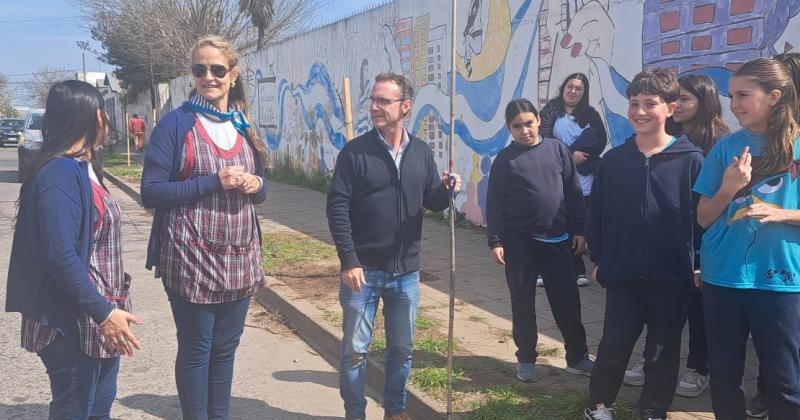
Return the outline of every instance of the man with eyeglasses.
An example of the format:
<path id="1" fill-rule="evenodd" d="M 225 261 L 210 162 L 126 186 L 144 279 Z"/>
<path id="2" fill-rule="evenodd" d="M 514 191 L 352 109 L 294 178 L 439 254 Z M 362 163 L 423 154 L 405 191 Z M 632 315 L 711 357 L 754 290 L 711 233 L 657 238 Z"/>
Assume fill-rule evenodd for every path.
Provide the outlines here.
<path id="1" fill-rule="evenodd" d="M 410 81 L 398 74 L 384 73 L 377 76 L 370 97 L 370 114 L 374 129 L 350 141 L 339 154 L 327 200 L 327 218 L 341 264 L 340 302 L 343 312 L 343 351 L 340 369 L 340 393 L 343 400 L 347 419 L 365 419 L 366 400 L 364 396 L 366 361 L 378 304 L 382 297 L 387 351 L 385 365 L 384 394 L 385 419 L 398 420 L 411 419 L 406 413 L 406 385 L 412 362 L 413 333 L 419 294 L 420 244 L 423 210 L 441 211 L 448 207 L 450 192 L 460 192 L 461 180 L 459 174 L 438 173 L 431 149 L 426 143 L 410 134 L 403 126 L 403 120 L 412 107 L 413 88 Z"/>

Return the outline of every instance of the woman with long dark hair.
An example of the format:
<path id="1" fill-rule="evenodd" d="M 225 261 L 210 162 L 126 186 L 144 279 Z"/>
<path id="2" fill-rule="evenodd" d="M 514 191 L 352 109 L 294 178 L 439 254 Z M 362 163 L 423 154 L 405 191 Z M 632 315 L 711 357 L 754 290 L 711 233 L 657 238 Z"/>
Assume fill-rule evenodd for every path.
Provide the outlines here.
<path id="1" fill-rule="evenodd" d="M 254 206 L 266 199 L 266 185 L 263 176 L 267 147 L 248 122 L 248 109 L 238 54 L 229 42 L 217 36 L 209 36 L 198 40 L 191 52 L 194 88 L 189 99 L 179 108 L 164 116 L 154 129 L 145 156 L 141 190 L 144 207 L 156 209 L 148 249 L 147 268 L 156 267 L 156 276 L 162 278 L 172 310 L 177 332 L 178 351 L 175 363 L 176 382 L 184 419 L 228 419 L 235 353 L 241 336 L 250 300 L 254 293 L 266 284 L 261 265 L 261 236 Z"/>
<path id="2" fill-rule="evenodd" d="M 121 224 L 119 208 L 100 182 L 90 163 L 96 149 L 102 145 L 111 129 L 102 96 L 96 88 L 82 81 L 72 80 L 57 83 L 49 90 L 42 130 L 43 146 L 21 186 L 7 286 L 6 311 L 22 313 L 21 342 L 26 350 L 37 353 L 46 367 L 51 387 L 50 419 L 107 419 L 116 393 L 116 381 L 121 354 L 132 355 L 133 350 L 141 347 L 127 324 L 141 322 L 131 314 L 128 293 L 131 278 L 123 271 L 121 241 Z"/>
<path id="3" fill-rule="evenodd" d="M 541 136 L 548 138 L 555 138 L 568 146 L 577 170 L 584 200 L 587 205 L 591 190 L 594 171 L 600 160 L 600 155 L 605 148 L 608 141 L 606 129 L 600 114 L 589 104 L 589 81 L 586 75 L 582 73 L 574 73 L 567 76 L 559 88 L 557 97 L 553 98 L 541 109 Z M 589 281 L 582 255 L 575 252 L 574 261 L 577 274 L 577 285 L 582 286 L 587 286 Z"/>

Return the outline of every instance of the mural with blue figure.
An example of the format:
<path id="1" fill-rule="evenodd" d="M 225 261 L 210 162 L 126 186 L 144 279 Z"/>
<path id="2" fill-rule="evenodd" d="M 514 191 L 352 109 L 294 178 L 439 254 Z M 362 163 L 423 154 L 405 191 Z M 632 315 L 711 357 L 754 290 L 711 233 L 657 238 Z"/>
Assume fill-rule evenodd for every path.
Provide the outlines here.
<path id="1" fill-rule="evenodd" d="M 511 141 L 502 112 L 510 100 L 525 96 L 540 107 L 556 96 L 559 85 L 569 73 L 584 72 L 589 80 L 589 104 L 599 111 L 609 131 L 610 147 L 619 145 L 633 133 L 627 114 L 626 87 L 640 69 L 655 66 L 670 68 L 680 75 L 695 73 L 707 74 L 717 83 L 724 109 L 730 101 L 726 98 L 730 73 L 746 60 L 795 49 L 800 43 L 800 0 L 691 0 L 663 3 L 657 0 L 458 0 L 455 50 L 451 44 L 450 10 L 422 0 L 397 0 L 275 44 L 245 59 L 257 123 L 268 144 L 271 158 L 288 162 L 310 173 L 322 173 L 334 167 L 338 152 L 346 144 L 341 80 L 350 78 L 355 135 L 371 130 L 369 95 L 376 75 L 383 72 L 402 73 L 414 86 L 414 105 L 407 118 L 407 128 L 430 146 L 440 170 L 447 166 L 450 157 L 448 147 L 450 104 L 449 90 L 451 57 L 456 61 L 455 146 L 452 157 L 456 170 L 466 180 L 465 191 L 456 200 L 457 207 L 474 223 L 484 222 L 486 181 L 493 157 Z M 735 128 L 737 120 L 725 109 L 726 121 Z"/>
<path id="2" fill-rule="evenodd" d="M 275 99 L 277 125 L 274 130 L 264 129 L 262 133 L 269 148 L 273 150 L 278 150 L 285 130 L 286 104 L 287 94 L 299 102 L 299 108 L 308 131 L 314 131 L 317 124 L 322 124 L 330 142 L 339 150 L 345 146 L 347 140 L 344 134 L 340 132 L 344 121 L 344 113 L 338 93 L 323 63 L 316 63 L 310 68 L 307 81 L 295 86 L 283 78 L 277 85 Z M 263 79 L 261 70 L 256 70 L 256 76 L 259 81 L 259 91 L 263 88 L 269 89 L 260 82 Z M 323 97 L 319 98 L 321 92 Z"/>

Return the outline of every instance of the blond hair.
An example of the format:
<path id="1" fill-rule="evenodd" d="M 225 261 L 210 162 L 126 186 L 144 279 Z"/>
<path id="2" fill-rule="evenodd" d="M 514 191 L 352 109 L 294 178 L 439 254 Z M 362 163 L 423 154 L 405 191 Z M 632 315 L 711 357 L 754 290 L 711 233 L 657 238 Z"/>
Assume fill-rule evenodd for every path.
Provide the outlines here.
<path id="1" fill-rule="evenodd" d="M 267 164 L 267 152 L 265 143 L 260 137 L 250 117 L 249 108 L 242 71 L 240 71 L 229 93 L 229 104 L 236 110 L 242 112 L 247 120 L 251 123 L 251 127 L 246 130 L 246 138 L 255 151 L 259 158 L 261 165 L 265 167 Z M 191 49 L 190 54 L 193 57 L 196 51 L 205 47 L 212 47 L 218 50 L 226 58 L 229 70 L 239 65 L 240 56 L 233 44 L 223 37 L 215 35 L 208 35 L 199 39 Z M 191 98 L 196 94 L 196 89 L 192 89 L 188 96 Z"/>

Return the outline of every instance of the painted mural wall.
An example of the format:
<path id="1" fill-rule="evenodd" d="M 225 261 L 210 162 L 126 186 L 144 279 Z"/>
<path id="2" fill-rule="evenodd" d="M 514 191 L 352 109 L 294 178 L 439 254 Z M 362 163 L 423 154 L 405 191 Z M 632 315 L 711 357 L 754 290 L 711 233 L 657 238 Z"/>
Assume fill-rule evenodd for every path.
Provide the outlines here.
<path id="1" fill-rule="evenodd" d="M 370 130 L 369 95 L 375 74 L 390 71 L 404 74 L 415 84 L 414 106 L 407 120 L 407 128 L 430 145 L 440 169 L 447 167 L 449 122 L 449 71 L 451 54 L 456 54 L 457 72 L 454 164 L 465 181 L 465 193 L 460 194 L 456 205 L 472 222 L 483 225 L 488 174 L 493 157 L 511 140 L 502 116 L 508 101 L 523 96 L 541 105 L 554 96 L 565 75 L 578 71 L 588 74 L 590 82 L 590 102 L 604 117 L 614 147 L 632 133 L 626 118 L 627 102 L 624 92 L 629 80 L 644 67 L 665 66 L 681 74 L 696 72 L 710 75 L 719 85 L 724 107 L 728 113 L 727 82 L 732 69 L 751 58 L 800 49 L 800 0 L 459 0 L 455 52 L 450 49 L 450 0 L 398 0 L 274 45 L 243 59 L 255 122 L 269 147 L 271 159 L 286 161 L 312 174 L 333 170 L 338 151 L 346 144 L 342 88 L 344 77 L 349 77 L 356 135 Z M 185 98 L 190 81 L 185 77 L 172 81 L 172 98 Z M 729 113 L 728 120 L 735 127 L 735 121 Z"/>

